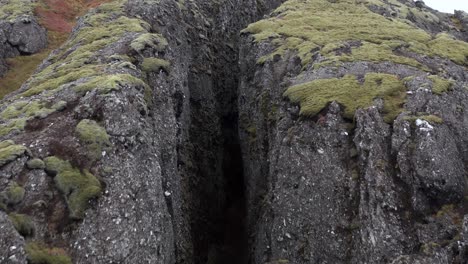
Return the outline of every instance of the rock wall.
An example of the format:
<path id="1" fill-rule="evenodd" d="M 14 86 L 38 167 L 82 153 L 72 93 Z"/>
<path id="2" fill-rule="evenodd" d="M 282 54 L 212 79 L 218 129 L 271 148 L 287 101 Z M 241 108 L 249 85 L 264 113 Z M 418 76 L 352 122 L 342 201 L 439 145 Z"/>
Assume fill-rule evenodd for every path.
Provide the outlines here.
<path id="1" fill-rule="evenodd" d="M 0 101 L 0 225 L 6 232 L 0 232 L 0 262 L 11 263 L 237 263 L 466 263 L 466 162 L 467 156 L 465 119 L 468 47 L 464 12 L 452 16 L 438 13 L 414 1 L 289 0 L 268 16 L 262 17 L 280 5 L 281 1 L 226 0 L 220 1 L 115 0 L 104 4 L 80 18 L 68 41 L 39 66 L 38 70 L 21 88 Z"/>
<path id="2" fill-rule="evenodd" d="M 432 54 L 424 53 L 424 47 L 410 51 L 413 39 L 401 35 L 388 38 L 403 44 L 391 47 L 389 55 L 382 58 L 375 52 L 386 42 L 378 40 L 380 34 L 392 34 L 383 27 L 388 26 L 395 32 L 404 22 L 419 34 L 435 36 L 441 31 L 452 31 L 461 39 L 466 39 L 466 31 L 454 29 L 447 15 L 435 13 L 423 5 L 407 1 L 361 1 L 362 5 L 349 1 L 288 1 L 268 18 L 251 25 L 244 31 L 240 51 L 241 79 L 239 91 L 240 131 L 247 187 L 252 239 L 251 263 L 462 263 L 466 261 L 465 231 L 466 219 L 466 116 L 465 112 L 467 93 L 467 43 L 452 40 L 461 45 L 461 60 L 457 61 L 451 54 L 431 49 Z M 367 96 L 383 86 L 394 87 L 389 98 L 383 92 L 364 103 Z M 359 22 L 366 20 L 367 15 L 372 18 L 371 26 L 376 28 L 376 35 Z M 379 75 L 377 85 L 366 91 L 372 74 Z M 358 87 L 346 81 L 356 75 Z M 387 19 L 384 26 L 377 26 L 380 18 Z M 401 84 L 394 86 L 386 74 Z M 410 62 L 405 58 L 414 58 L 418 64 Z M 367 45 L 375 47 L 362 53 Z M 351 12 L 358 21 L 346 16 Z M 446 43 L 448 49 L 454 43 Z"/>

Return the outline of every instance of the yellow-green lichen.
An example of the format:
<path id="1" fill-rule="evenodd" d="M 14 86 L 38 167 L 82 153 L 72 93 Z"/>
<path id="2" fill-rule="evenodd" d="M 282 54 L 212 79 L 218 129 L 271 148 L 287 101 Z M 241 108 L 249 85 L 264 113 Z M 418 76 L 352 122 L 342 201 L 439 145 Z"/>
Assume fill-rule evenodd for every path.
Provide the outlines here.
<path id="1" fill-rule="evenodd" d="M 0 142 L 0 167 L 16 159 L 20 156 L 27 152 L 27 148 L 24 146 L 15 144 L 13 141 L 9 140 L 5 141 Z"/>
<path id="2" fill-rule="evenodd" d="M 55 248 L 50 248 L 37 242 L 28 242 L 25 248 L 28 260 L 30 264 L 72 264 L 71 258 L 69 257 L 63 249 Z"/>
<path id="3" fill-rule="evenodd" d="M 406 88 L 402 81 L 396 76 L 387 74 L 375 73 L 368 73 L 365 77 L 364 83 L 360 84 L 356 77 L 351 75 L 347 75 L 342 78 L 322 79 L 293 86 L 288 88 L 284 94 L 284 96 L 288 97 L 292 102 L 299 103 L 301 108 L 300 114 L 306 116 L 314 116 L 320 112 L 329 102 L 336 101 L 344 106 L 344 118 L 353 119 L 355 111 L 360 108 L 365 108 L 371 106 L 375 98 L 380 98 L 384 100 L 384 118 L 386 122 L 392 122 L 397 115 L 402 111 L 402 107 L 406 96 Z"/>
<path id="4" fill-rule="evenodd" d="M 32 236 L 34 232 L 34 225 L 31 219 L 28 215 L 23 214 L 11 213 L 10 215 L 9 213 L 9 218 L 20 235 L 24 236 Z"/>
<path id="5" fill-rule="evenodd" d="M 87 170 L 80 171 L 80 169 L 72 167 L 70 162 L 62 160 L 56 157 L 49 157 L 45 159 L 46 169 L 50 173 L 55 175 L 54 180 L 57 187 L 64 195 L 67 203 L 71 218 L 76 219 L 82 219 L 91 199 L 99 197 L 102 189 L 101 184 L 97 178 Z"/>
<path id="6" fill-rule="evenodd" d="M 405 50 L 423 55 L 444 57 L 462 65 L 467 65 L 468 43 L 452 39 L 446 34 L 440 34 L 434 38 L 423 30 L 418 28 L 405 19 L 398 18 L 390 19 L 372 12 L 368 7 L 368 1 L 346 0 L 329 1 L 325 0 L 289 0 L 276 10 L 273 17 L 251 24 L 243 31 L 253 33 L 257 42 L 270 39 L 275 47 L 273 52 L 259 59 L 259 64 L 271 59 L 276 55 L 282 56 L 288 50 L 296 51 L 304 66 L 309 64 L 314 53 L 318 52 L 326 58 L 321 65 L 334 64 L 347 61 L 370 61 L 374 62 L 387 61 L 418 67 L 424 69 L 428 69 L 414 59 L 394 52 L 398 49 Z M 382 0 L 375 0 L 371 2 L 384 4 Z M 348 50 L 341 50 L 345 45 L 349 46 Z M 357 42 L 357 45 L 349 45 Z"/>
<path id="7" fill-rule="evenodd" d="M 6 205 L 16 205 L 20 203 L 21 203 L 24 198 L 25 192 L 24 188 L 19 185 L 15 182 L 11 182 L 8 186 L 4 191 L 0 193 L 0 201 L 2 202 Z"/>
<path id="8" fill-rule="evenodd" d="M 141 66 L 142 70 L 146 72 L 157 72 L 162 69 L 167 72 L 169 71 L 170 63 L 167 61 L 162 59 L 156 58 L 144 58 L 144 59 Z"/>
<path id="9" fill-rule="evenodd" d="M 110 146 L 109 136 L 104 128 L 99 125 L 99 124 L 92 120 L 85 119 L 80 121 L 76 128 L 76 131 L 80 140 L 86 144 L 89 152 L 89 157 L 94 160 L 100 159 L 102 151 L 106 148 Z"/>
<path id="10" fill-rule="evenodd" d="M 454 82 L 450 80 L 447 80 L 435 75 L 428 76 L 428 77 L 432 82 L 433 83 L 432 88 L 432 92 L 435 94 L 441 95 L 442 93 L 450 91 L 450 90 L 454 84 Z"/>

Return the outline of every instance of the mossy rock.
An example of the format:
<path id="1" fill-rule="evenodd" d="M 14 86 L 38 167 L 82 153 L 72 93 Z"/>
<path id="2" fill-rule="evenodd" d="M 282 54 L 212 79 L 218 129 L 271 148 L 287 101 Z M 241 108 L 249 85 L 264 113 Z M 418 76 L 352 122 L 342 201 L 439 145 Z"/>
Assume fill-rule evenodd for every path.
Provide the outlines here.
<path id="1" fill-rule="evenodd" d="M 314 54 L 319 52 L 325 60 L 313 66 L 317 68 L 328 65 L 338 65 L 344 62 L 363 61 L 380 62 L 387 61 L 411 66 L 430 71 L 427 66 L 410 57 L 393 51 L 400 50 L 427 56 L 445 58 L 461 65 L 468 65 L 468 43 L 457 40 L 445 33 L 439 34 L 435 37 L 414 25 L 407 17 L 411 14 L 423 17 L 430 17 L 430 12 L 421 13 L 418 9 L 408 7 L 397 1 L 392 1 L 392 6 L 398 6 L 405 14 L 400 17 L 391 19 L 373 12 L 369 9 L 369 5 L 383 6 L 388 5 L 388 1 L 378 0 L 342 0 L 338 1 L 320 0 L 288 0 L 274 11 L 272 17 L 249 25 L 244 31 L 253 34 L 257 42 L 268 40 L 274 47 L 274 51 L 258 59 L 259 64 L 273 59 L 277 55 L 282 56 L 289 51 L 295 51 L 301 60 L 304 66 L 310 63 Z M 342 47 L 348 47 L 347 52 L 342 52 Z M 437 17 L 432 16 L 432 20 L 437 20 Z M 359 43 L 359 45 L 351 45 L 351 43 Z"/>
<path id="2" fill-rule="evenodd" d="M 15 182 L 11 182 L 7 188 L 2 192 L 0 194 L 0 201 L 1 201 L 6 205 L 10 205 L 12 206 L 21 203 L 24 198 L 25 193 L 25 189 L 19 185 Z"/>
<path id="3" fill-rule="evenodd" d="M 40 159 L 36 159 L 38 158 L 30 160 L 26 163 L 26 164 L 28 168 L 32 170 L 37 169 L 44 169 L 45 167 L 45 163 Z"/>
<path id="4" fill-rule="evenodd" d="M 12 161 L 13 161 L 27 152 L 29 150 L 24 146 L 15 144 L 13 141 L 9 140 L 5 141 L 0 142 L 0 167 L 1 167 Z"/>
<path id="5" fill-rule="evenodd" d="M 100 159 L 102 154 L 101 154 L 103 150 L 110 146 L 109 136 L 104 128 L 102 127 L 96 122 L 92 120 L 85 119 L 80 121 L 75 130 L 79 138 L 82 142 L 86 144 L 89 152 L 89 157 L 94 160 Z"/>
<path id="6" fill-rule="evenodd" d="M 9 217 L 18 233 L 25 237 L 28 236 L 32 236 L 34 233 L 34 226 L 33 222 L 30 217 L 24 214 L 11 213 L 10 215 L 9 213 Z"/>
<path id="7" fill-rule="evenodd" d="M 18 119 L 13 119 L 5 123 L 0 125 L 0 136 L 4 136 L 9 134 L 13 132 L 20 132 L 24 130 L 26 124 L 27 118 L 16 118 Z"/>
<path id="8" fill-rule="evenodd" d="M 131 48 L 138 52 L 140 52 L 146 48 L 146 47 L 150 47 L 160 52 L 164 50 L 168 44 L 167 40 L 161 35 L 160 34 L 146 33 L 147 34 L 142 34 L 132 41 L 130 45 Z"/>
<path id="9" fill-rule="evenodd" d="M 143 71 L 148 72 L 157 72 L 161 70 L 163 70 L 167 72 L 169 71 L 170 63 L 167 61 L 162 59 L 156 58 L 145 58 L 143 61 L 141 66 Z"/>
<path id="10" fill-rule="evenodd" d="M 87 81 L 76 86 L 74 89 L 77 93 L 83 94 L 87 92 L 95 89 L 101 94 L 106 94 L 111 92 L 120 90 L 121 87 L 145 87 L 148 85 L 140 79 L 133 76 L 129 74 L 111 74 L 109 75 L 105 75 L 93 77 Z"/>
<path id="11" fill-rule="evenodd" d="M 402 81 L 396 76 L 387 74 L 377 73 L 368 73 L 365 77 L 364 83 L 361 85 L 355 76 L 351 75 L 347 75 L 342 78 L 321 79 L 289 87 L 283 95 L 287 97 L 293 102 L 300 104 L 300 114 L 306 116 L 315 116 L 330 103 L 335 101 L 344 106 L 344 117 L 352 120 L 357 109 L 371 106 L 375 98 L 380 98 L 384 100 L 384 120 L 389 123 L 393 121 L 399 113 L 403 111 L 402 107 L 406 97 L 406 88 Z"/>
<path id="12" fill-rule="evenodd" d="M 433 83 L 432 88 L 432 92 L 435 94 L 440 95 L 451 90 L 453 85 L 454 85 L 454 81 L 444 79 L 440 77 L 435 75 L 428 76 L 428 77 L 432 82 Z"/>
<path id="13" fill-rule="evenodd" d="M 143 81 L 135 77 L 128 74 L 106 74 L 104 69 L 111 66 L 98 59 L 97 53 L 108 45 L 111 45 L 129 33 L 139 33 L 139 37 L 135 38 L 135 44 L 144 45 L 156 45 L 155 47 L 163 48 L 165 42 L 160 36 L 156 42 L 156 34 L 149 34 L 150 25 L 141 19 L 125 17 L 124 6 L 127 1 L 121 0 L 116 0 L 109 3 L 104 3 L 83 17 L 83 22 L 86 26 L 82 28 L 78 31 L 59 49 L 57 53 L 49 58 L 50 64 L 42 70 L 34 75 L 27 84 L 29 88 L 17 96 L 18 99 L 22 97 L 29 97 L 43 93 L 49 96 L 61 90 L 74 81 L 76 85 L 75 90 L 80 94 L 98 88 L 100 93 L 106 93 L 118 89 L 123 85 L 128 84 L 143 83 Z M 123 56 L 119 59 L 128 60 L 132 60 Z"/>
<path id="14" fill-rule="evenodd" d="M 45 159 L 46 171 L 55 176 L 54 181 L 57 187 L 65 197 L 67 203 L 71 218 L 76 219 L 82 219 L 91 199 L 98 198 L 101 194 L 102 189 L 101 184 L 97 178 L 87 170 L 82 170 L 75 168 L 68 162 L 52 156 Z"/>
<path id="15" fill-rule="evenodd" d="M 32 264 L 72 264 L 71 258 L 67 254 L 63 249 L 57 248 L 50 248 L 43 245 L 37 242 L 28 242 L 25 249 L 29 263 Z"/>

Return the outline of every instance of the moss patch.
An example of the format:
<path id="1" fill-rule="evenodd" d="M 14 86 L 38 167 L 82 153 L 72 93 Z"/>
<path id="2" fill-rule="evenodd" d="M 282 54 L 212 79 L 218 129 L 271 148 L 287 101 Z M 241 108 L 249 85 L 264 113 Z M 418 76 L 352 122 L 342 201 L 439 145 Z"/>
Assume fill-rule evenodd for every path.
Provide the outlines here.
<path id="1" fill-rule="evenodd" d="M 10 215 L 9 213 L 9 217 L 18 233 L 22 235 L 23 236 L 32 236 L 34 232 L 34 226 L 32 221 L 30 217 L 26 215 L 22 214 L 11 213 Z"/>
<path id="2" fill-rule="evenodd" d="M 63 249 L 55 248 L 49 248 L 43 245 L 36 242 L 28 242 L 25 249 L 26 251 L 27 257 L 30 264 L 72 264 L 71 258 L 69 257 Z"/>
<path id="3" fill-rule="evenodd" d="M 27 147 L 20 145 L 16 145 L 13 141 L 9 140 L 5 141 L 0 142 L 0 167 L 16 159 L 27 151 Z"/>
<path id="4" fill-rule="evenodd" d="M 88 91 L 94 90 L 95 89 L 99 91 L 99 93 L 104 94 L 114 91 L 118 90 L 122 87 L 131 86 L 138 86 L 143 87 L 148 86 L 142 80 L 133 76 L 129 74 L 113 74 L 109 75 L 105 75 L 93 77 L 86 82 L 75 87 L 74 90 L 79 93 L 83 94 Z"/>
<path id="5" fill-rule="evenodd" d="M 392 122 L 401 111 L 406 95 L 406 88 L 402 81 L 393 75 L 377 73 L 370 73 L 365 76 L 364 84 L 361 85 L 355 76 L 347 75 L 340 79 L 322 79 L 289 87 L 283 95 L 289 98 L 292 102 L 299 103 L 301 108 L 300 114 L 306 116 L 315 116 L 332 101 L 336 101 L 344 106 L 344 118 L 353 119 L 356 110 L 360 108 L 365 108 L 372 105 L 374 99 L 379 98 L 384 99 L 384 118 L 386 122 Z"/>
<path id="6" fill-rule="evenodd" d="M 47 171 L 55 176 L 54 181 L 57 187 L 64 195 L 70 212 L 70 217 L 74 219 L 82 219 L 91 199 L 99 197 L 102 189 L 99 180 L 87 170 L 80 171 L 79 169 L 73 168 L 68 161 L 64 161 L 56 157 L 49 157 L 45 159 Z"/>
<path id="7" fill-rule="evenodd" d="M 36 159 L 38 158 L 30 160 L 26 164 L 28 168 L 32 170 L 35 169 L 45 169 L 45 163 L 40 159 Z"/>
<path id="8" fill-rule="evenodd" d="M 14 132 L 18 132 L 23 131 L 26 124 L 27 118 L 16 118 L 18 119 L 13 119 L 8 121 L 5 123 L 0 125 L 0 136 L 4 136 Z"/>
<path id="9" fill-rule="evenodd" d="M 432 92 L 435 94 L 441 95 L 442 94 L 449 91 L 452 87 L 454 84 L 454 82 L 452 81 L 441 78 L 440 77 L 435 75 L 428 76 L 428 77 L 432 82 L 433 83 L 432 88 Z"/>
<path id="10" fill-rule="evenodd" d="M 140 52 L 146 48 L 146 47 L 150 47 L 156 50 L 157 51 L 163 51 L 166 47 L 168 44 L 167 40 L 161 35 L 160 34 L 144 33 L 146 34 L 142 34 L 134 40 L 133 40 L 131 44 L 130 43 L 131 48 L 138 52 Z"/>
<path id="11" fill-rule="evenodd" d="M 24 198 L 25 192 L 24 188 L 20 186 L 15 182 L 13 182 L 9 184 L 9 185 L 4 191 L 0 193 L 0 200 L 6 205 L 15 205 L 21 203 Z"/>
<path id="12" fill-rule="evenodd" d="M 314 53 L 318 52 L 326 58 L 320 65 L 334 64 L 345 61 L 370 61 L 375 62 L 388 61 L 427 69 L 417 61 L 394 52 L 398 50 L 404 50 L 424 55 L 442 57 L 463 65 L 467 65 L 468 43 L 456 40 L 445 34 L 440 34 L 434 38 L 429 34 L 413 25 L 409 20 L 400 18 L 390 19 L 372 12 L 367 5 L 387 5 L 381 0 L 364 1 L 348 0 L 331 1 L 323 0 L 289 0 L 276 10 L 273 17 L 251 24 L 243 31 L 253 33 L 257 42 L 270 39 L 276 48 L 272 53 L 259 59 L 259 64 L 271 59 L 276 55 L 282 55 L 289 50 L 295 50 L 302 61 L 303 65 L 309 64 Z M 359 42 L 360 45 L 351 46 L 348 51 L 343 51 L 342 47 L 349 46 L 349 42 Z M 401 3 L 396 3 L 403 7 Z"/>
<path id="13" fill-rule="evenodd" d="M 167 72 L 169 71 L 170 63 L 167 61 L 162 59 L 156 58 L 144 58 L 144 59 L 141 66 L 143 71 L 148 72 L 157 72 L 162 69 Z"/>
<path id="14" fill-rule="evenodd" d="M 76 131 L 81 141 L 85 143 L 90 153 L 90 158 L 96 160 L 100 158 L 102 151 L 106 148 L 110 146 L 109 136 L 104 128 L 99 125 L 99 124 L 92 120 L 84 119 L 76 126 Z"/>
<path id="15" fill-rule="evenodd" d="M 28 85 L 29 89 L 18 96 L 27 97 L 33 96 L 48 91 L 48 95 L 67 87 L 63 85 L 78 81 L 78 84 L 74 91 L 81 93 L 94 89 L 99 89 L 102 94 L 116 89 L 119 83 L 125 82 L 133 84 L 137 82 L 137 78 L 126 74 L 111 74 L 105 73 L 105 69 L 111 65 L 104 64 L 99 58 L 99 51 L 105 47 L 113 44 L 127 34 L 134 33 L 143 33 L 138 36 L 146 35 L 150 27 L 147 23 L 140 19 L 126 17 L 123 10 L 123 7 L 126 1 L 120 0 L 109 3 L 103 4 L 95 10 L 84 17 L 85 26 L 75 33 L 65 45 L 53 56 L 48 59 L 52 63 L 40 72 L 36 74 L 29 80 Z M 147 45 L 163 45 L 164 43 L 151 42 Z M 154 40 L 154 36 L 148 38 Z M 139 83 L 143 82 L 139 79 Z"/>

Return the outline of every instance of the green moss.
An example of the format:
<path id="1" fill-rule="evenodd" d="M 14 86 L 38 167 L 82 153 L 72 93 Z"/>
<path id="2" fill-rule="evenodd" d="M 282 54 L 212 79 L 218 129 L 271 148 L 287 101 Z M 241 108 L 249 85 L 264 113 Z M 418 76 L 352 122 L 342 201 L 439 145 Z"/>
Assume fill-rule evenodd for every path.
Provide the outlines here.
<path id="1" fill-rule="evenodd" d="M 73 168 L 68 161 L 64 161 L 56 157 L 49 157 L 45 159 L 46 169 L 49 173 L 56 175 L 54 179 L 56 186 L 64 195 L 70 212 L 70 217 L 74 219 L 82 219 L 85 211 L 88 208 L 89 200 L 100 197 L 101 191 L 101 185 L 98 179 L 87 170 L 80 171 L 79 169 Z"/>
<path id="2" fill-rule="evenodd" d="M 131 48 L 138 52 L 140 52 L 146 48 L 146 47 L 150 47 L 156 50 L 157 51 L 163 51 L 166 47 L 168 44 L 167 40 L 161 35 L 160 34 L 144 33 L 146 34 L 142 34 L 130 43 Z"/>
<path id="3" fill-rule="evenodd" d="M 26 124 L 26 121 L 29 119 L 27 118 L 19 118 L 15 119 L 12 119 L 3 124 L 0 125 L 0 136 L 4 136 L 9 134 L 13 132 L 18 132 L 23 131 Z"/>
<path id="4" fill-rule="evenodd" d="M 58 72 L 52 75 L 50 79 L 44 79 L 42 83 L 40 77 L 36 79 L 39 83 L 34 83 L 32 88 L 28 90 L 20 95 L 24 97 L 29 97 L 40 93 L 44 91 L 53 90 L 58 89 L 60 86 L 86 77 L 95 76 L 97 73 L 96 69 L 86 68 L 61 74 Z"/>
<path id="5" fill-rule="evenodd" d="M 35 169 L 45 169 L 45 163 L 40 159 L 36 159 L 38 158 L 30 160 L 27 163 L 27 167 L 32 170 Z"/>
<path id="6" fill-rule="evenodd" d="M 142 83 L 142 81 L 134 77 L 127 74 L 104 74 L 104 69 L 110 66 L 105 64 L 99 59 L 98 52 L 105 47 L 114 43 L 129 33 L 147 33 L 150 28 L 149 24 L 140 19 L 135 18 L 131 18 L 124 16 L 123 8 L 126 1 L 120 0 L 104 4 L 88 14 L 84 18 L 84 22 L 86 26 L 75 32 L 61 49 L 56 54 L 49 58 L 51 64 L 44 69 L 33 76 L 26 85 L 30 88 L 17 97 L 30 97 L 48 91 L 48 96 L 63 89 L 66 85 L 76 81 L 85 80 L 85 83 L 78 84 L 75 89 L 79 94 L 94 89 L 100 89 L 101 94 L 117 89 L 119 83 Z M 152 42 L 151 45 L 164 46 L 162 42 Z M 156 34 L 155 34 L 149 38 L 154 41 Z"/>
<path id="7" fill-rule="evenodd" d="M 14 118 L 25 117 L 29 119 L 32 118 L 44 118 L 54 112 L 58 109 L 59 105 L 55 105 L 51 108 L 46 107 L 47 103 L 37 100 L 32 101 L 19 101 L 15 102 L 10 105 L 0 113 L 0 116 L 2 119 L 9 120 Z"/>
<path id="8" fill-rule="evenodd" d="M 445 34 L 438 35 L 435 39 L 429 34 L 413 25 L 406 17 L 412 12 L 425 17 L 431 13 L 418 14 L 418 10 L 405 10 L 406 6 L 393 0 L 392 6 L 398 6 L 404 14 L 400 18 L 390 19 L 372 12 L 367 5 L 389 5 L 381 0 L 364 1 L 348 0 L 333 1 L 321 0 L 304 1 L 300 0 L 289 0 L 276 10 L 273 17 L 251 24 L 243 31 L 253 33 L 257 42 L 269 39 L 276 48 L 273 52 L 259 59 L 259 63 L 270 60 L 276 55 L 283 55 L 290 50 L 296 51 L 304 66 L 310 63 L 313 53 L 318 52 L 326 58 L 317 67 L 349 61 L 370 61 L 374 62 L 387 61 L 428 69 L 415 60 L 394 52 L 396 48 L 430 56 L 438 56 L 449 59 L 459 64 L 466 65 L 468 53 L 468 43 L 455 40 Z M 350 48 L 350 53 L 339 50 L 352 41 L 361 43 Z M 437 19 L 433 17 L 428 19 Z"/>
<path id="9" fill-rule="evenodd" d="M 25 190 L 15 182 L 13 182 L 9 184 L 9 185 L 4 191 L 0 193 L 0 200 L 6 205 L 15 205 L 21 203 L 24 198 L 25 192 Z"/>
<path id="10" fill-rule="evenodd" d="M 300 114 L 306 116 L 314 116 L 320 112 L 329 102 L 336 101 L 344 106 L 344 118 L 353 119 L 356 109 L 370 107 L 376 98 L 382 98 L 384 101 L 384 118 L 386 122 L 392 122 L 397 115 L 402 111 L 402 106 L 404 102 L 406 94 L 406 87 L 396 76 L 392 75 L 376 73 L 370 73 L 365 76 L 364 84 L 361 85 L 355 76 L 347 75 L 340 79 L 322 79 L 289 87 L 283 95 L 289 98 L 292 102 L 299 103 L 301 108 Z"/>
<path id="11" fill-rule="evenodd" d="M 133 76 L 129 74 L 113 74 L 109 75 L 96 76 L 90 79 L 86 82 L 76 86 L 74 89 L 77 92 L 83 94 L 87 92 L 95 89 L 99 91 L 99 93 L 104 94 L 114 91 L 118 90 L 122 87 L 135 86 L 145 87 L 148 85 L 140 79 Z"/>
<path id="12" fill-rule="evenodd" d="M 2 0 L 4 1 L 0 1 L 0 20 L 4 20 L 11 21 L 18 17 L 22 15 L 25 15 L 32 14 L 35 6 L 35 3 L 31 3 L 33 2 L 29 0 Z"/>
<path id="13" fill-rule="evenodd" d="M 49 248 L 43 245 L 36 242 L 30 242 L 26 245 L 25 249 L 29 263 L 32 264 L 72 264 L 71 258 L 69 257 L 63 249 L 55 248 Z"/>
<path id="14" fill-rule="evenodd" d="M 1 142 L 0 143 L 0 167 L 14 160 L 20 156 L 27 152 L 27 148 L 25 146 L 13 144 L 15 143 L 11 141 L 3 141 Z"/>
<path id="15" fill-rule="evenodd" d="M 26 215 L 22 214 L 11 213 L 10 215 L 9 213 L 9 217 L 18 233 L 22 235 L 23 236 L 32 236 L 34 232 L 34 225 L 30 217 Z"/>
<path id="16" fill-rule="evenodd" d="M 76 131 L 81 141 L 85 143 L 89 151 L 89 155 L 91 159 L 95 160 L 100 159 L 102 151 L 110 145 L 109 136 L 104 128 L 92 120 L 84 119 L 76 126 Z"/>
<path id="17" fill-rule="evenodd" d="M 441 95 L 442 94 L 449 91 L 452 87 L 454 83 L 453 81 L 444 79 L 439 77 L 440 76 L 432 75 L 427 77 L 432 81 L 433 85 L 432 86 L 432 92 L 435 94 Z"/>
<path id="18" fill-rule="evenodd" d="M 0 127 L 0 136 L 4 136 L 9 134 L 13 132 L 18 132 L 24 130 L 24 128 L 26 124 L 27 119 L 25 118 L 19 118 L 17 119 L 13 119 L 4 124 L 1 124 Z"/>
<path id="19" fill-rule="evenodd" d="M 144 59 L 141 66 L 143 71 L 148 72 L 157 72 L 162 69 L 167 72 L 169 71 L 170 63 L 167 61 L 162 59 L 156 58 L 144 58 Z"/>

